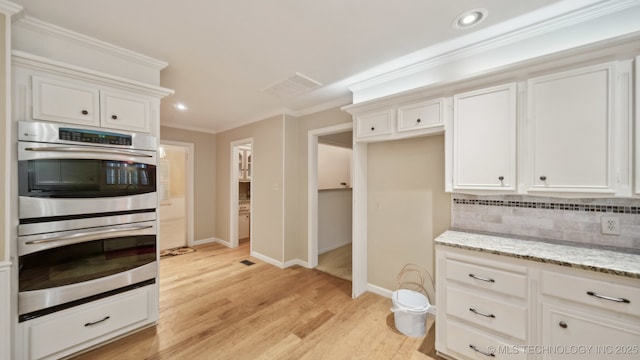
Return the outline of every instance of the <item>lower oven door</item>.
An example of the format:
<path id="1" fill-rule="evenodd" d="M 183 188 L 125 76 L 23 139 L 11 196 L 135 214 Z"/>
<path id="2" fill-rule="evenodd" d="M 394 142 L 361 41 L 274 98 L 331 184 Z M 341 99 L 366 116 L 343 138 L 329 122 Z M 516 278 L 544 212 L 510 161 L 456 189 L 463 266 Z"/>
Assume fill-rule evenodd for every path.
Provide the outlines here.
<path id="1" fill-rule="evenodd" d="M 23 236 L 19 237 L 19 291 L 18 304 L 20 320 L 33 317 L 58 310 L 70 304 L 151 280 L 155 281 L 157 274 L 157 261 L 156 220 L 143 222 Z"/>

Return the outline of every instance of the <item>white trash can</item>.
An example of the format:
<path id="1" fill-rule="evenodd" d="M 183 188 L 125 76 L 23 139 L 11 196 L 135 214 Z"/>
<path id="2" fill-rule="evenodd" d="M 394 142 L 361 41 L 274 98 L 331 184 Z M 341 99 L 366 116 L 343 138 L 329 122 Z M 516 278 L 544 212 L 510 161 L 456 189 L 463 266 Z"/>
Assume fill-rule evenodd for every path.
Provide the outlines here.
<path id="1" fill-rule="evenodd" d="M 391 310 L 394 314 L 395 327 L 400 332 L 405 335 L 412 337 L 423 337 L 426 333 L 426 324 L 427 312 L 431 306 L 427 297 L 423 294 L 419 292 L 407 289 L 400 289 L 392 292 L 392 300 L 393 306 Z"/>

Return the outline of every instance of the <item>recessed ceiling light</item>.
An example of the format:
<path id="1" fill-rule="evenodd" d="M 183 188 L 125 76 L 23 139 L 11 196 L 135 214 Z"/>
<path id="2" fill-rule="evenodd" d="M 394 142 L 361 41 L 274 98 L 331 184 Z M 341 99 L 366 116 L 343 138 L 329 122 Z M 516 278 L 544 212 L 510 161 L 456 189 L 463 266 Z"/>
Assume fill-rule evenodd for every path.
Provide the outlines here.
<path id="1" fill-rule="evenodd" d="M 174 108 L 175 108 L 180 111 L 186 111 L 188 109 L 186 105 L 183 103 L 176 103 L 175 105 L 174 103 Z"/>
<path id="2" fill-rule="evenodd" d="M 465 12 L 456 17 L 453 23 L 453 27 L 457 29 L 466 29 L 474 26 L 478 24 L 486 18 L 488 13 L 487 9 L 474 9 Z"/>

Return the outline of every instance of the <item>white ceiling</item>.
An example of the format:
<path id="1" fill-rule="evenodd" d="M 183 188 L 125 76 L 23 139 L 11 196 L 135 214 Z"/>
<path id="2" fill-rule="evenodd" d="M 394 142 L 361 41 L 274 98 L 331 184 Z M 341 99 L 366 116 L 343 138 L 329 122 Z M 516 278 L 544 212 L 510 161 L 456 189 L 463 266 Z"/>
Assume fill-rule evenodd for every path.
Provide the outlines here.
<path id="1" fill-rule="evenodd" d="M 190 0 L 186 1 L 168 0 L 12 0 L 25 8 L 25 13 L 36 18 L 170 63 L 162 72 L 161 85 L 175 90 L 175 95 L 164 99 L 162 107 L 162 124 L 171 126 L 215 132 L 257 121 L 284 111 L 291 113 L 304 113 L 328 104 L 341 105 L 350 103 L 350 92 L 346 86 L 391 69 L 381 64 L 394 64 L 394 60 L 449 42 L 482 30 L 498 29 L 508 20 L 512 30 L 516 18 L 544 7 L 538 14 L 551 17 L 568 8 L 578 8 L 595 0 L 351 0 Z M 280 99 L 262 90 L 291 76 L 297 72 L 323 84 L 320 88 L 292 98 Z M 490 11 L 484 22 L 469 30 L 456 30 L 452 26 L 455 17 L 465 11 L 481 7 Z M 172 106 L 181 101 L 189 107 L 182 113 Z"/>

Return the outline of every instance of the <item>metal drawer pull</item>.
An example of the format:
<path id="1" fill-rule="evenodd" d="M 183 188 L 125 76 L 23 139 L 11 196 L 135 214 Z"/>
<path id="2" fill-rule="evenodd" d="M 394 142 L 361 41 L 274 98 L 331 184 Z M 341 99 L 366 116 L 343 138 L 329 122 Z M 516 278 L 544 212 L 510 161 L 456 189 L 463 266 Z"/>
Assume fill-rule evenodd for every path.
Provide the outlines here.
<path id="1" fill-rule="evenodd" d="M 103 322 L 111 318 L 109 317 L 111 316 L 107 316 L 102 319 L 97 321 L 85 323 L 84 326 L 87 327 L 95 325 Z"/>
<path id="2" fill-rule="evenodd" d="M 587 294 L 594 297 L 611 301 L 622 303 L 630 303 L 630 300 L 622 298 L 608 297 L 610 296 L 601 295 L 591 291 L 587 291 Z"/>
<path id="3" fill-rule="evenodd" d="M 490 278 L 483 277 L 477 276 L 473 274 L 470 273 L 468 276 L 474 279 L 487 282 L 495 283 L 495 280 Z"/>
<path id="4" fill-rule="evenodd" d="M 495 318 L 495 315 L 491 314 L 487 314 L 485 313 L 479 312 L 473 308 L 469 308 L 469 312 L 470 311 L 478 315 L 479 315 L 490 318 Z"/>
<path id="5" fill-rule="evenodd" d="M 469 347 L 475 351 L 483 355 L 490 357 L 495 357 L 494 353 L 486 352 L 480 350 L 475 346 L 471 344 L 469 344 Z"/>
<path id="6" fill-rule="evenodd" d="M 560 327 L 564 329 L 568 328 L 568 324 L 564 321 L 560 321 L 559 324 Z"/>

